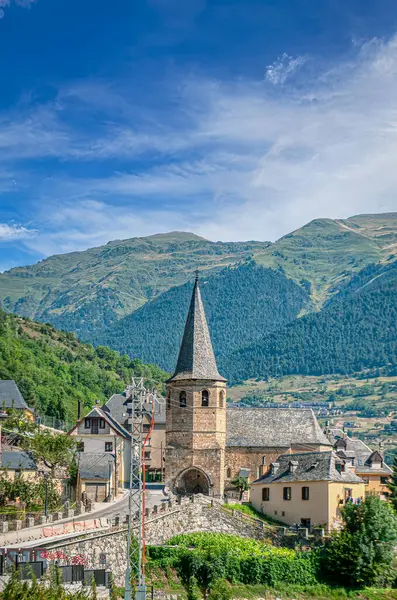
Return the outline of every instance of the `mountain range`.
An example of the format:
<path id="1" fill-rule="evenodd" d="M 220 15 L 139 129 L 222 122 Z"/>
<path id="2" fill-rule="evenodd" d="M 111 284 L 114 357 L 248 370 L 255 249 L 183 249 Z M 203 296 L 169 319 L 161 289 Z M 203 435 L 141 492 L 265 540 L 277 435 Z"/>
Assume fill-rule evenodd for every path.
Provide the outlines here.
<path id="1" fill-rule="evenodd" d="M 51 257 L 31 266 L 15 268 L 0 275 L 0 305 L 4 310 L 53 324 L 57 328 L 74 332 L 83 340 L 110 347 L 170 371 L 175 364 L 191 290 L 191 281 L 195 270 L 199 268 L 203 299 L 209 322 L 215 351 L 221 371 L 233 381 L 254 377 L 294 373 L 316 374 L 338 372 L 347 373 L 373 366 L 392 368 L 397 362 L 397 213 L 361 215 L 344 220 L 317 219 L 275 242 L 212 242 L 185 231 L 112 242 L 98 248 Z"/>

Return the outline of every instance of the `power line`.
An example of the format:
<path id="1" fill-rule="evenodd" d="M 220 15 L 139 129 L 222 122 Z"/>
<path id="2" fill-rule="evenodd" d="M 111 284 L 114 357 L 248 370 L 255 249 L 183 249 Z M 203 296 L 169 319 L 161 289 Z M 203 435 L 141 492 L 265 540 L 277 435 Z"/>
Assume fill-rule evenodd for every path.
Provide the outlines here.
<path id="1" fill-rule="evenodd" d="M 156 400 L 156 393 L 151 394 L 152 412 L 151 427 L 144 439 L 143 426 L 143 420 L 148 412 L 146 408 L 148 393 L 144 385 L 144 378 L 132 378 L 130 402 L 131 406 L 131 418 L 129 419 L 131 426 L 130 478 L 129 511 L 127 546 L 127 563 L 124 600 L 132 600 L 132 595 L 138 600 L 146 600 L 146 587 L 144 571 L 144 561 L 145 547 L 144 530 L 145 508 L 145 489 L 143 457 L 143 449 L 150 435 L 153 424 L 154 407 Z M 137 516 L 138 524 L 138 535 L 133 539 L 132 530 L 132 518 Z"/>

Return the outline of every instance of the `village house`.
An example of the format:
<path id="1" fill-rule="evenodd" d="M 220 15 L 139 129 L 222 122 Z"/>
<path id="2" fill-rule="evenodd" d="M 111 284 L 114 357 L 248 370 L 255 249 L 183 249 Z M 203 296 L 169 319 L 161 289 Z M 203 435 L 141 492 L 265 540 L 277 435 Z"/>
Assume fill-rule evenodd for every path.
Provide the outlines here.
<path id="1" fill-rule="evenodd" d="M 392 469 L 385 462 L 383 452 L 383 444 L 379 444 L 379 450 L 373 450 L 366 445 L 361 439 L 349 437 L 344 429 L 330 428 L 328 422 L 324 431 L 339 456 L 346 461 L 350 462 L 354 467 L 355 473 L 362 478 L 366 485 L 366 494 L 375 494 L 386 501 L 389 495 L 388 483 L 392 474 Z"/>
<path id="2" fill-rule="evenodd" d="M 34 414 L 32 409 L 28 406 L 21 393 L 15 381 L 13 380 L 0 380 L 0 410 L 7 409 L 13 409 L 19 412 L 27 419 L 33 421 L 34 419 Z"/>
<path id="3" fill-rule="evenodd" d="M 116 496 L 120 488 L 129 485 L 131 435 L 109 412 L 107 408 L 96 406 L 84 417 L 77 421 L 76 425 L 69 431 L 68 435 L 76 436 L 78 456 L 78 476 L 77 497 L 79 498 L 83 492 L 94 501 L 103 501 L 110 496 Z"/>
<path id="4" fill-rule="evenodd" d="M 146 433 L 150 431 L 151 426 L 152 412 L 154 412 L 154 422 L 151 434 L 146 443 L 144 453 L 147 481 L 163 481 L 165 441 L 165 428 L 166 424 L 165 411 L 165 402 L 161 399 L 156 401 L 154 407 L 149 399 L 145 406 L 145 411 L 143 425 L 143 432 Z M 127 431 L 131 431 L 131 425 L 128 421 L 131 416 L 131 396 L 132 390 L 131 386 L 127 386 L 126 390 L 120 394 L 115 394 L 105 403 L 104 407 Z"/>
<path id="5" fill-rule="evenodd" d="M 387 485 L 392 474 L 392 469 L 385 463 L 381 446 L 379 450 L 372 451 L 362 440 L 356 438 L 350 438 L 343 432 L 341 437 L 333 437 L 334 447 L 339 457 L 351 463 L 357 475 L 361 477 L 366 485 L 366 494 L 376 494 L 384 500 L 388 498 L 389 491 Z"/>
<path id="6" fill-rule="evenodd" d="M 314 526 L 320 526 L 329 531 L 338 527 L 341 521 L 341 507 L 348 502 L 359 503 L 365 498 L 365 482 L 333 451 L 297 453 L 291 455 L 282 455 L 274 462 L 266 468 L 266 472 L 258 479 L 251 484 L 251 504 L 259 511 L 288 524 L 310 528 Z"/>
<path id="7" fill-rule="evenodd" d="M 0 453 L 0 471 L 6 474 L 8 479 L 13 480 L 17 477 L 20 477 L 25 480 L 32 481 L 36 480 L 37 476 L 37 466 L 35 461 L 29 453 L 25 451 L 14 449 L 16 450 L 4 450 L 2 449 Z"/>

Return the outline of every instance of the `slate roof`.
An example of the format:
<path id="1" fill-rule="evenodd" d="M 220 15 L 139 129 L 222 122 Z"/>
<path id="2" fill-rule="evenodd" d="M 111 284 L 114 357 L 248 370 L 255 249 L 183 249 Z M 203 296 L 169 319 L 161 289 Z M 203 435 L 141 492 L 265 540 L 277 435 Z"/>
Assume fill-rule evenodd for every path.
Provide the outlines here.
<path id="1" fill-rule="evenodd" d="M 32 457 L 26 452 L 20 451 L 3 451 L 0 453 L 1 461 L 1 468 L 6 469 L 13 470 L 17 469 L 24 470 L 36 470 L 36 464 Z"/>
<path id="2" fill-rule="evenodd" d="M 126 404 L 130 401 L 127 398 L 126 390 L 122 394 L 113 394 L 105 404 L 104 408 L 108 409 L 111 415 L 120 423 L 124 423 L 127 417 L 127 408 Z"/>
<path id="3" fill-rule="evenodd" d="M 13 406 L 15 409 L 32 411 L 31 410 L 25 401 L 17 385 L 14 380 L 0 380 L 0 406 L 1 408 L 4 404 L 6 408 L 10 408 Z"/>
<path id="4" fill-rule="evenodd" d="M 96 417 L 104 419 L 114 431 L 123 437 L 127 439 L 131 439 L 131 435 L 108 411 L 96 406 L 86 415 L 77 422 L 74 426 L 68 433 L 69 434 L 76 430 L 80 423 L 81 423 L 87 418 Z"/>
<path id="5" fill-rule="evenodd" d="M 108 453 L 79 453 L 79 465 L 80 477 L 83 479 L 88 479 L 109 480 L 109 473 L 113 473 L 114 463 L 114 454 Z"/>
<path id="6" fill-rule="evenodd" d="M 172 377 L 168 380 L 169 382 L 188 379 L 199 380 L 226 381 L 218 372 L 203 305 L 197 275 L 194 286 L 179 354 L 176 368 Z"/>
<path id="7" fill-rule="evenodd" d="M 121 424 L 125 423 L 129 416 L 127 405 L 131 402 L 130 398 L 125 391 L 121 394 L 113 394 L 109 400 L 103 405 L 102 409 L 113 417 L 117 421 Z M 165 407 L 165 401 L 161 399 L 156 403 L 155 412 L 155 424 L 165 424 L 166 420 Z M 144 404 L 149 417 L 152 413 L 152 404 Z"/>
<path id="8" fill-rule="evenodd" d="M 227 408 L 227 430 L 226 445 L 230 447 L 263 447 L 288 448 L 292 445 L 300 445 L 305 444 L 330 446 L 330 443 L 320 427 L 312 409 L 276 408 Z"/>
<path id="9" fill-rule="evenodd" d="M 321 452 L 314 452 L 280 455 L 277 460 L 278 468 L 275 473 L 269 472 L 254 482 L 253 484 L 298 482 L 313 481 L 323 481 L 353 483 L 363 483 L 363 480 L 353 472 L 348 470 L 340 472 L 336 469 L 336 464 L 342 463 L 334 451 L 325 451 Z M 291 471 L 290 464 L 292 462 L 295 468 Z"/>
<path id="10" fill-rule="evenodd" d="M 388 475 L 392 474 L 392 469 L 384 462 L 383 458 L 378 451 L 373 451 L 361 440 L 357 438 L 351 438 L 347 436 L 345 438 L 341 438 L 336 441 L 334 448 L 339 452 L 349 453 L 354 452 L 355 458 L 355 468 L 360 474 L 373 473 Z M 376 463 L 382 461 L 382 466 L 379 468 L 375 468 L 371 467 L 372 461 Z"/>

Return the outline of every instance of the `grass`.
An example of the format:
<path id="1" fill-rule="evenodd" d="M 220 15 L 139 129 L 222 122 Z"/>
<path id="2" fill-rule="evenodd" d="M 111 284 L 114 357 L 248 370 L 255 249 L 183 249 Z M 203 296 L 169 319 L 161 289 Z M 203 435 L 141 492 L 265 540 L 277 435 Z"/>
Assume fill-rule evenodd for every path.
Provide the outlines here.
<path id="1" fill-rule="evenodd" d="M 244 585 L 240 584 L 231 586 L 233 598 L 237 600 L 241 599 L 248 600 L 259 598 L 267 600 L 274 600 L 278 599 L 283 600 L 291 599 L 298 600 L 343 600 L 347 599 L 366 600 L 397 600 L 397 589 L 390 589 L 366 588 L 362 590 L 348 590 L 344 588 L 334 588 L 320 584 L 312 586 L 285 585 L 274 588 L 269 588 L 259 585 Z"/>
<path id="2" fill-rule="evenodd" d="M 351 229 L 338 222 L 327 219 L 318 219 L 307 224 L 303 227 L 285 236 L 269 247 L 254 255 L 256 262 L 261 265 L 275 269 L 282 267 L 285 274 L 299 283 L 303 280 L 310 281 L 312 302 L 316 307 L 321 307 L 335 285 L 346 279 L 369 264 L 379 262 L 384 254 L 375 240 Z"/>
<path id="3" fill-rule="evenodd" d="M 320 584 L 310 586 L 288 585 L 281 585 L 271 588 L 261 585 L 253 585 L 235 584 L 230 586 L 233 600 L 253 600 L 257 599 L 270 600 L 397 600 L 397 589 L 385 588 L 366 588 L 359 590 L 350 590 L 338 587 L 332 587 Z M 162 591 L 164 595 L 170 595 L 180 598 L 186 598 L 186 590 L 177 580 L 171 577 L 169 581 L 153 581 L 154 588 Z"/>
<path id="4" fill-rule="evenodd" d="M 231 510 L 236 510 L 252 518 L 259 519 L 271 525 L 276 525 L 285 526 L 285 523 L 262 513 L 258 511 L 250 504 L 225 504 L 224 507 Z"/>

